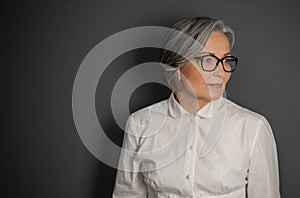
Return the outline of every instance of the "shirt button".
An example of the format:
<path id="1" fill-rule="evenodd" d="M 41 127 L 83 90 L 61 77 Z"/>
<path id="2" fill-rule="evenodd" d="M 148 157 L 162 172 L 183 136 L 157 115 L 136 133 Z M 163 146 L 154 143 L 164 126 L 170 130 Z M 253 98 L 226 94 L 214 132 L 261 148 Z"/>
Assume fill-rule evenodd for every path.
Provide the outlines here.
<path id="1" fill-rule="evenodd" d="M 193 146 L 190 146 L 189 149 L 192 150 L 193 148 Z"/>
<path id="2" fill-rule="evenodd" d="M 188 175 L 186 175 L 186 179 L 189 179 L 191 177 Z"/>

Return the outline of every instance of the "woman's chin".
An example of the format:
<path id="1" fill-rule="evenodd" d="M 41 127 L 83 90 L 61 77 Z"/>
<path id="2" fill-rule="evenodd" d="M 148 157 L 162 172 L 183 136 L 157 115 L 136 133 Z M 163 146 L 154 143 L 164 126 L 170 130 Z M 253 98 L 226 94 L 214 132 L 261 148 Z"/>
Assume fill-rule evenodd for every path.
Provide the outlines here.
<path id="1" fill-rule="evenodd" d="M 224 94 L 220 92 L 221 93 L 212 93 L 209 95 L 205 97 L 202 96 L 204 95 L 198 95 L 198 97 L 196 98 L 201 99 L 206 98 L 207 101 L 217 100 Z"/>
<path id="2" fill-rule="evenodd" d="M 217 100 L 218 99 L 223 95 L 224 89 L 219 89 L 221 90 L 212 90 L 209 92 L 211 100 Z"/>

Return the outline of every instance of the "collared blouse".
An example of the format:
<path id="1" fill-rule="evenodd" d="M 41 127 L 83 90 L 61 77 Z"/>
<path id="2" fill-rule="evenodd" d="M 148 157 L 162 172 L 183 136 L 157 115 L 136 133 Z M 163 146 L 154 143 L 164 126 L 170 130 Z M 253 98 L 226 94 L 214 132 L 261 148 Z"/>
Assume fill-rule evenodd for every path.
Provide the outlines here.
<path id="1" fill-rule="evenodd" d="M 113 198 L 214 198 L 280 198 L 278 166 L 276 145 L 270 125 L 264 117 L 240 106 L 223 97 L 206 105 L 193 115 L 187 112 L 174 98 L 174 93 L 168 99 L 157 103 L 133 113 L 127 121 L 123 143 L 123 147 L 118 168 L 113 195 Z"/>

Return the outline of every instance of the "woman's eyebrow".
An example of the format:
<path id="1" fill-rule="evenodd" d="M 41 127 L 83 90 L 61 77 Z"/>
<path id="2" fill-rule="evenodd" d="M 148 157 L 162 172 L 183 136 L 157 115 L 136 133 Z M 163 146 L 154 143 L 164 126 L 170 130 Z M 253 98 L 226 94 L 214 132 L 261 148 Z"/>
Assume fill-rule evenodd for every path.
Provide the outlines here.
<path id="1" fill-rule="evenodd" d="M 214 55 L 216 54 L 209 52 L 207 52 L 203 51 L 205 52 L 201 52 L 197 55 L 209 54 L 207 55 Z"/>
<path id="2" fill-rule="evenodd" d="M 209 55 L 214 55 L 216 54 L 209 52 L 204 52 L 206 51 L 199 53 L 198 55 L 208 54 Z M 228 52 L 223 55 L 224 56 L 226 56 L 231 54 L 231 52 Z"/>
<path id="3" fill-rule="evenodd" d="M 230 53 L 232 52 L 228 52 L 223 55 L 225 56 L 232 54 Z"/>

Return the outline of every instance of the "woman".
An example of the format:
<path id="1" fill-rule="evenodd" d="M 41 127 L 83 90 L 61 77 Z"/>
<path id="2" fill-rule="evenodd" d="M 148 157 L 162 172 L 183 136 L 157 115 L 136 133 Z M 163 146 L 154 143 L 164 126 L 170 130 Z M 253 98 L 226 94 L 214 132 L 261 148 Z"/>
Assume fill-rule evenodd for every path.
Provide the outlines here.
<path id="1" fill-rule="evenodd" d="M 183 19 L 175 24 L 167 40 L 166 46 L 162 53 L 162 63 L 168 83 L 173 92 L 170 98 L 133 113 L 128 120 L 125 133 L 119 168 L 116 179 L 113 197 L 142 197 L 157 198 L 164 197 L 177 198 L 181 197 L 264 198 L 280 198 L 277 155 L 276 146 L 270 125 L 264 117 L 240 106 L 223 97 L 226 84 L 230 78 L 231 74 L 236 68 L 238 59 L 231 54 L 231 49 L 234 43 L 234 32 L 221 21 L 213 18 L 205 17 L 189 19 Z"/>

